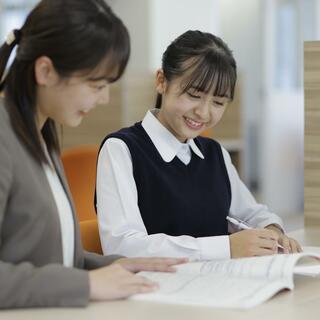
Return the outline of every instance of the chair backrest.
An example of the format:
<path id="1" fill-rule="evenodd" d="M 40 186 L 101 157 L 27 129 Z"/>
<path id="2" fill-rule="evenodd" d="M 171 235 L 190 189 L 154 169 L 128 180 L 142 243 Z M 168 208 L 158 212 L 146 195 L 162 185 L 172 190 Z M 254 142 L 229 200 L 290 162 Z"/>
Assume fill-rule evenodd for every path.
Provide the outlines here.
<path id="1" fill-rule="evenodd" d="M 98 146 L 83 146 L 66 150 L 62 154 L 62 161 L 72 196 L 75 204 L 77 215 L 79 221 L 82 243 L 84 249 L 91 252 L 102 253 L 96 214 L 94 207 L 94 197 L 96 174 L 96 164 L 98 152 Z"/>
<path id="2" fill-rule="evenodd" d="M 83 247 L 86 251 L 93 252 L 100 254 L 102 254 L 102 250 L 100 240 L 97 219 L 94 219 L 90 220 L 80 221 L 80 230 L 82 243 Z"/>
<path id="3" fill-rule="evenodd" d="M 75 205 L 77 214 L 79 221 L 96 219 L 96 215 L 94 207 L 94 197 L 96 174 L 96 165 L 98 150 L 98 146 L 81 146 L 73 149 L 65 150 L 62 154 L 62 161 L 68 182 Z"/>

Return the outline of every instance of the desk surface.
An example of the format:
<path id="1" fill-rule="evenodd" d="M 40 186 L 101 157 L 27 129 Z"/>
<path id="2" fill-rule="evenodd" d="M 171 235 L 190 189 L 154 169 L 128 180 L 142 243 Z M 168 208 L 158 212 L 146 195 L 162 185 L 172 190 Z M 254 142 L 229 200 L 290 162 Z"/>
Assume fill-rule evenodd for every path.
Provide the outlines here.
<path id="1" fill-rule="evenodd" d="M 295 289 L 292 291 L 283 291 L 268 301 L 259 306 L 247 311 L 197 307 L 179 306 L 136 301 L 120 301 L 101 303 L 92 303 L 87 308 L 81 309 L 28 309 L 5 311 L 0 311 L 0 320 L 24 320 L 28 319 L 37 320 L 67 320 L 74 319 L 78 320 L 115 319 L 117 320 L 130 319 L 146 320 L 181 319 L 185 320 L 192 319 L 208 320 L 217 319 L 229 320 L 227 319 L 248 320 L 253 319 L 264 320 L 279 319 L 283 320 L 308 319 L 319 319 L 320 313 L 320 278 L 297 276 L 295 278 Z M 318 228 L 310 228 L 293 232 L 290 235 L 300 241 L 303 245 L 312 246 L 320 246 L 320 227 Z"/>

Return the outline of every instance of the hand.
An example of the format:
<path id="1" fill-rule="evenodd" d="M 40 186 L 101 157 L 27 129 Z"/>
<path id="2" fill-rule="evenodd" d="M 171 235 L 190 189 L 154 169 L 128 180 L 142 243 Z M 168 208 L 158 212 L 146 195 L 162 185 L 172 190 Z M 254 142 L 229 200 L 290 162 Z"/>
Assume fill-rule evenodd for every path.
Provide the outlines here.
<path id="1" fill-rule="evenodd" d="M 143 277 L 134 274 L 124 269 L 121 265 L 117 264 L 113 264 L 113 265 L 94 270 L 89 272 L 90 295 L 90 299 L 98 301 L 105 300 L 112 300 L 124 298 L 134 294 L 152 292 L 158 288 L 157 284 Z"/>
<path id="2" fill-rule="evenodd" d="M 283 253 L 296 253 L 301 252 L 303 251 L 299 243 L 294 239 L 289 237 L 276 225 L 270 225 L 265 228 L 271 230 L 272 230 L 278 233 L 279 236 L 278 243 L 284 247 Z"/>
<path id="3" fill-rule="evenodd" d="M 120 258 L 113 263 L 119 264 L 127 270 L 132 272 L 147 271 L 173 272 L 175 272 L 175 268 L 171 267 L 174 265 L 180 264 L 188 262 L 188 258 Z"/>
<path id="4" fill-rule="evenodd" d="M 229 236 L 230 243 L 231 257 L 234 258 L 256 256 L 271 255 L 277 253 L 277 245 L 279 236 L 276 232 L 272 230 L 262 229 L 250 229 L 237 232 Z"/>

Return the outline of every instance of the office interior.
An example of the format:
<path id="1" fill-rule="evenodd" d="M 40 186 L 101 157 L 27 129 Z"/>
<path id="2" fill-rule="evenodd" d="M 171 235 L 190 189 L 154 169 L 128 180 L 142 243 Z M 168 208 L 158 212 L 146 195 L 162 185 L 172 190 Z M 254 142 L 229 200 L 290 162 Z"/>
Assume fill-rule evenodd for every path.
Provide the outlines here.
<path id="1" fill-rule="evenodd" d="M 81 145 L 98 145 L 106 134 L 133 123 L 142 119 L 146 111 L 155 105 L 155 72 L 161 65 L 161 55 L 169 43 L 180 34 L 189 29 L 197 29 L 213 33 L 223 38 L 232 50 L 238 65 L 238 81 L 235 100 L 229 107 L 225 116 L 219 126 L 206 134 L 221 142 L 229 151 L 242 179 L 260 202 L 267 204 L 270 208 L 284 219 L 288 231 L 302 228 L 304 223 L 304 119 L 303 42 L 320 38 L 320 0 L 244 0 L 239 3 L 233 0 L 109 0 L 107 1 L 128 27 L 131 38 L 132 51 L 128 68 L 123 78 L 111 87 L 111 102 L 105 106 L 100 106 L 89 115 L 77 129 L 63 128 L 62 145 L 64 150 Z M 9 31 L 20 26 L 30 8 L 36 4 L 37 0 L 0 0 L 0 37 L 4 39 Z"/>

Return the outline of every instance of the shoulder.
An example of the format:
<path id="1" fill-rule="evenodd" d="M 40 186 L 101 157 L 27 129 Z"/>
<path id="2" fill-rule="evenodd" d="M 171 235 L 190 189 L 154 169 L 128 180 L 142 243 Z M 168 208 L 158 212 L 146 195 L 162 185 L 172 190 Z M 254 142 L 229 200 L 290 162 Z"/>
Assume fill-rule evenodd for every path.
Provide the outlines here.
<path id="1" fill-rule="evenodd" d="M 9 135 L 12 130 L 12 129 L 8 112 L 7 111 L 4 104 L 3 99 L 0 99 L 0 127 L 1 131 L 0 131 L 2 136 Z"/>
<path id="2" fill-rule="evenodd" d="M 124 149 L 128 151 L 135 145 L 139 145 L 145 138 L 144 136 L 146 135 L 140 121 L 132 126 L 123 128 L 118 131 L 108 134 L 103 140 L 101 144 L 99 154 L 102 150 L 109 149 L 117 150 L 120 149 Z"/>
<path id="3" fill-rule="evenodd" d="M 107 139 L 106 139 L 104 143 L 102 145 L 100 149 L 99 156 L 99 158 L 104 157 L 110 154 L 120 153 L 125 154 L 130 154 L 130 152 L 128 146 L 125 141 L 124 141 L 120 138 L 115 137 L 111 137 Z"/>
<path id="4" fill-rule="evenodd" d="M 12 127 L 8 113 L 1 100 L 0 105 L 0 135 L 1 155 L 3 155 L 5 151 L 6 153 L 7 154 L 13 144 L 13 140 L 15 139 L 15 134 Z"/>
<path id="5" fill-rule="evenodd" d="M 14 133 L 10 121 L 9 116 L 6 110 L 2 104 L 0 104 L 0 155 L 1 153 L 0 162 L 0 169 L 1 181 L 5 181 L 9 186 L 9 178 L 13 173 L 13 163 L 14 159 L 13 148 L 13 141 Z"/>
<path id="6" fill-rule="evenodd" d="M 198 147 L 204 151 L 215 149 L 217 150 L 221 150 L 221 146 L 220 143 L 213 139 L 206 137 L 198 136 L 198 137 L 194 139 L 195 143 L 199 146 Z"/>

